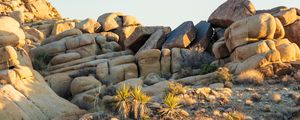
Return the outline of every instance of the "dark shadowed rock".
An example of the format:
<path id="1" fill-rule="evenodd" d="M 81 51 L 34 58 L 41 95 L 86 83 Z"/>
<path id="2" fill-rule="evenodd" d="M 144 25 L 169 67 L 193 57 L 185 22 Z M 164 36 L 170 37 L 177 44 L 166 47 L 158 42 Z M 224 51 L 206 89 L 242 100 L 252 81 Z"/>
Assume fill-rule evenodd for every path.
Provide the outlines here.
<path id="1" fill-rule="evenodd" d="M 224 35 L 226 29 L 220 28 L 215 28 L 215 34 L 217 38 L 218 41 L 220 39 L 225 36 Z"/>
<path id="2" fill-rule="evenodd" d="M 292 24 L 285 27 L 284 27 L 286 32 L 286 36 L 285 37 L 292 42 L 298 44 L 296 45 L 300 46 L 300 20 L 297 21 Z"/>
<path id="3" fill-rule="evenodd" d="M 255 15 L 256 11 L 254 5 L 248 0 L 227 0 L 227 1 L 217 8 L 210 16 L 208 20 L 208 22 L 212 23 L 214 26 L 223 27 L 227 27 L 231 25 L 234 22 L 241 19 L 251 16 Z"/>
<path id="4" fill-rule="evenodd" d="M 165 41 L 166 36 L 165 32 L 161 29 L 159 30 L 158 30 L 151 35 L 144 45 L 140 48 L 138 52 L 145 50 L 152 49 L 161 49 L 163 44 Z"/>
<path id="5" fill-rule="evenodd" d="M 135 52 L 137 52 L 140 48 L 140 47 L 144 45 L 145 43 L 150 37 L 153 33 L 160 29 L 162 29 L 167 32 L 171 30 L 170 29 L 169 27 L 155 26 L 149 26 L 145 27 L 137 26 L 128 26 L 130 27 L 126 27 L 115 30 L 114 33 L 118 34 L 119 36 L 119 43 L 122 47 L 131 49 L 132 50 Z"/>
<path id="6" fill-rule="evenodd" d="M 291 8 L 291 9 L 280 11 L 280 12 L 273 15 L 273 16 L 278 18 L 281 22 L 283 26 L 286 26 L 291 24 L 295 22 L 298 18 L 297 14 L 297 10 L 295 8 Z"/>
<path id="7" fill-rule="evenodd" d="M 230 54 L 226 46 L 226 44 L 224 40 L 224 38 L 219 40 L 213 44 L 213 48 L 212 49 L 216 59 L 219 59 L 224 58 L 230 56 Z"/>
<path id="8" fill-rule="evenodd" d="M 201 49 L 205 50 L 208 46 L 210 42 L 211 38 L 213 34 L 213 29 L 211 24 L 205 21 L 202 21 L 195 26 L 195 27 L 197 31 L 196 34 L 196 38 L 191 44 L 192 47 L 194 47 L 194 46 Z"/>
<path id="9" fill-rule="evenodd" d="M 196 29 L 192 21 L 188 21 L 186 22 L 185 22 L 178 27 L 169 34 L 163 46 L 163 48 L 170 48 L 168 49 L 175 48 L 186 48 L 196 37 Z"/>

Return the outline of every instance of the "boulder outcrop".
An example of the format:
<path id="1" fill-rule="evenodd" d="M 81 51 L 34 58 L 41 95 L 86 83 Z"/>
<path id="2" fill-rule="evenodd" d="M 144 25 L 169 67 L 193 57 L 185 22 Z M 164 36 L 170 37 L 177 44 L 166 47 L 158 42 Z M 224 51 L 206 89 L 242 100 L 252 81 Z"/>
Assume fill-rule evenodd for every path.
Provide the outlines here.
<path id="1" fill-rule="evenodd" d="M 228 0 L 220 6 L 209 16 L 208 21 L 214 25 L 214 26 L 223 27 L 227 27 L 231 25 L 233 23 L 239 20 L 255 15 L 256 11 L 256 10 L 253 4 L 248 0 Z"/>

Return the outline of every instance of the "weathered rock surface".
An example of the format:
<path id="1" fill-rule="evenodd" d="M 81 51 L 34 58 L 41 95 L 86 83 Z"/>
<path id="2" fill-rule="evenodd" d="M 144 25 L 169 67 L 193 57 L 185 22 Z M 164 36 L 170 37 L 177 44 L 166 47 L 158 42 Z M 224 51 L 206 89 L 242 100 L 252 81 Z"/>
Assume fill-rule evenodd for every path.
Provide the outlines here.
<path id="1" fill-rule="evenodd" d="M 144 27 L 138 26 L 130 26 L 128 27 L 120 28 L 114 31 L 115 33 L 119 35 L 120 40 L 119 43 L 120 43 L 122 47 L 131 49 L 132 50 L 135 52 L 137 52 L 144 44 L 149 38 L 152 34 L 158 30 L 163 29 L 164 33 L 168 33 L 170 32 L 170 28 L 169 27 L 155 26 L 148 26 Z"/>
<path id="2" fill-rule="evenodd" d="M 67 30 L 69 30 L 75 28 L 75 22 L 71 21 L 61 21 L 63 22 L 59 21 L 58 22 L 54 24 L 51 34 L 52 36 L 57 35 Z"/>
<path id="3" fill-rule="evenodd" d="M 298 18 L 297 14 L 297 10 L 295 8 L 291 8 L 291 9 L 281 11 L 278 13 L 274 14 L 274 16 L 278 18 L 281 22 L 283 26 L 286 26 L 295 22 Z"/>
<path id="4" fill-rule="evenodd" d="M 138 51 L 139 52 L 144 50 L 155 49 L 161 49 L 163 44 L 165 41 L 166 35 L 162 29 L 158 30 L 152 34 L 149 38 L 144 44 Z"/>
<path id="5" fill-rule="evenodd" d="M 9 17 L 4 16 L 0 17 L 0 46 L 7 46 L 9 45 L 14 47 L 19 46 L 19 47 L 23 47 L 25 43 L 25 35 L 24 31 L 20 28 L 20 24 L 14 19 L 10 17 Z"/>
<path id="6" fill-rule="evenodd" d="M 139 68 L 141 76 L 145 76 L 150 73 L 155 73 L 160 74 L 160 61 L 161 51 L 156 49 L 152 49 L 148 50 L 142 51 L 136 54 L 136 56 L 138 63 Z"/>
<path id="7" fill-rule="evenodd" d="M 296 43 L 299 47 L 300 45 L 300 34 L 299 36 L 300 28 L 300 20 L 298 20 L 292 24 L 285 27 L 284 28 L 286 32 L 286 33 L 285 37 L 291 41 L 291 42 Z"/>
<path id="8" fill-rule="evenodd" d="M 142 87 L 144 82 L 139 78 L 132 78 L 134 79 L 129 79 L 122 82 L 120 82 L 117 84 L 113 86 L 118 90 L 120 90 L 124 85 L 130 87 L 134 88 L 135 87 Z"/>
<path id="9" fill-rule="evenodd" d="M 47 82 L 49 86 L 55 93 L 61 97 L 66 98 L 70 96 L 71 96 L 70 89 L 70 85 L 72 81 L 72 78 L 71 78 L 69 73 L 67 72 L 63 73 L 59 73 L 50 75 L 45 77 L 45 81 Z"/>
<path id="10" fill-rule="evenodd" d="M 49 119 L 46 115 L 25 96 L 14 88 L 14 87 L 10 85 L 6 85 L 2 86 L 1 84 L 0 89 L 0 94 L 1 92 L 0 98 L 1 102 L 0 103 L 0 111 L 1 109 L 0 115 L 0 119 L 7 120 L 13 119 L 20 120 L 22 119 L 27 120 L 34 120 Z"/>
<path id="11" fill-rule="evenodd" d="M 83 33 L 78 29 L 69 29 L 71 30 L 67 30 L 57 35 L 53 36 L 51 36 L 45 39 L 42 43 L 42 45 L 57 41 L 69 36 L 80 35 Z"/>
<path id="12" fill-rule="evenodd" d="M 100 29 L 101 26 L 100 23 L 99 23 L 96 21 L 90 18 L 88 18 L 86 19 L 81 21 L 75 25 L 76 27 L 77 28 L 81 30 L 86 33 L 93 33 L 99 29 Z"/>
<path id="13" fill-rule="evenodd" d="M 211 24 L 205 21 L 202 21 L 200 22 L 196 25 L 195 26 L 197 33 L 196 31 L 196 36 L 195 40 L 191 43 L 191 47 L 197 47 L 199 49 L 205 50 L 211 42 L 211 41 L 213 34 L 213 29 Z"/>
<path id="14" fill-rule="evenodd" d="M 212 48 L 215 58 L 218 59 L 224 58 L 230 56 L 230 54 L 227 47 L 225 42 L 224 39 L 221 39 L 219 40 L 213 44 L 213 48 Z"/>
<path id="15" fill-rule="evenodd" d="M 237 21 L 228 28 L 225 32 L 225 39 L 226 45 L 230 52 L 236 48 L 236 47 L 252 42 L 256 42 L 260 40 L 261 39 L 273 39 L 276 29 L 276 22 L 273 16 L 270 14 L 264 13 L 266 14 L 261 14 L 254 16 L 249 17 L 246 19 L 244 19 Z"/>
<path id="16" fill-rule="evenodd" d="M 44 81 L 43 77 L 36 72 L 27 67 L 21 66 L 18 67 L 12 70 L 7 70 L 1 71 L 1 79 L 8 80 L 11 85 L 18 91 L 28 98 L 46 117 L 50 119 L 61 115 L 79 110 L 78 107 L 63 99 L 57 96 Z M 35 112 L 37 113 L 32 113 L 35 114 L 39 114 L 39 112 Z"/>
<path id="17" fill-rule="evenodd" d="M 8 69 L 12 67 L 14 67 L 20 65 L 20 62 L 19 62 L 17 54 L 14 48 L 10 46 L 5 46 L 7 47 L 1 47 L 0 52 L 0 54 L 2 57 L 0 64 L 0 70 L 3 70 Z"/>
<path id="18" fill-rule="evenodd" d="M 271 9 L 263 10 L 256 10 L 256 14 L 269 13 L 273 15 L 280 12 L 284 10 L 285 10 L 289 9 L 285 6 L 279 6 Z"/>
<path id="19" fill-rule="evenodd" d="M 70 86 L 70 90 L 73 96 L 74 95 L 75 95 L 91 89 L 94 88 L 101 86 L 101 83 L 96 79 L 92 76 L 87 76 L 89 77 L 78 77 L 73 80 Z"/>
<path id="20" fill-rule="evenodd" d="M 116 29 L 120 27 L 133 26 L 139 26 L 140 24 L 135 17 L 131 16 L 125 15 L 122 13 L 117 12 L 115 13 L 107 13 L 100 16 L 99 16 L 97 21 L 102 25 L 103 31 L 108 32 L 106 31 L 110 31 Z"/>
<path id="21" fill-rule="evenodd" d="M 208 19 L 208 22 L 212 23 L 214 26 L 223 27 L 227 27 L 231 25 L 233 23 L 244 18 L 255 15 L 256 11 L 256 10 L 253 4 L 248 0 L 228 0 L 220 6 L 212 13 Z"/>
<path id="22" fill-rule="evenodd" d="M 64 63 L 68 62 L 78 59 L 82 58 L 80 57 L 82 56 L 78 53 L 72 52 L 74 53 L 70 53 L 62 54 L 58 55 L 51 59 L 50 62 L 51 65 L 55 65 Z"/>

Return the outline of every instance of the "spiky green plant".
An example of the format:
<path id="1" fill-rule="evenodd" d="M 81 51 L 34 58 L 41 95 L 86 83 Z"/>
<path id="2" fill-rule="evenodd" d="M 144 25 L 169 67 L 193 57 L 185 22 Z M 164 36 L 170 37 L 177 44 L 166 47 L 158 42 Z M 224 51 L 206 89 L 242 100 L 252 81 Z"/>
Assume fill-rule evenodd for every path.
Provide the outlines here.
<path id="1" fill-rule="evenodd" d="M 180 98 L 170 93 L 164 98 L 163 103 L 164 103 L 164 107 L 160 110 L 159 111 L 160 114 L 162 119 L 170 118 L 171 119 L 179 119 L 177 118 L 181 119 L 188 116 L 188 113 L 185 111 L 179 108 L 181 107 L 180 102 Z"/>
<path id="2" fill-rule="evenodd" d="M 140 87 L 137 86 L 133 88 L 131 92 L 131 95 L 133 99 L 132 100 L 131 108 L 130 113 L 130 117 L 136 119 L 137 119 L 138 109 L 139 102 L 141 98 L 142 92 Z"/>
<path id="3" fill-rule="evenodd" d="M 131 92 L 131 95 L 133 99 L 132 98 L 131 111 L 132 115 L 131 117 L 135 119 L 140 119 L 144 117 L 145 113 L 145 109 L 147 109 L 146 105 L 151 99 L 152 98 L 146 95 L 142 92 L 141 87 L 137 87 L 139 86 L 135 87 L 134 87 Z"/>
<path id="4" fill-rule="evenodd" d="M 145 114 L 146 113 L 148 109 L 146 105 L 151 99 L 151 97 L 144 94 L 142 94 L 140 99 L 140 103 L 138 109 L 138 114 L 137 119 L 139 119 L 147 117 Z"/>
<path id="5" fill-rule="evenodd" d="M 124 84 L 123 84 L 122 88 L 116 91 L 116 93 L 115 98 L 117 102 L 116 106 L 118 110 L 122 115 L 123 118 L 127 118 L 129 113 L 130 107 L 130 98 L 129 100 L 130 94 L 130 88 Z"/>

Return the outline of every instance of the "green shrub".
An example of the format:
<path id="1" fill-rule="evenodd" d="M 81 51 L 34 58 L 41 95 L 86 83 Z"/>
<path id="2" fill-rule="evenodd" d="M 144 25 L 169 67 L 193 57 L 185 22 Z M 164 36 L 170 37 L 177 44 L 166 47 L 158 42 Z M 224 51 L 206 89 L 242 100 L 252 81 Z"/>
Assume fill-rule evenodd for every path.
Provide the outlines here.
<path id="1" fill-rule="evenodd" d="M 47 68 L 47 66 L 50 61 L 52 57 L 47 54 L 47 53 L 42 52 L 36 55 L 35 56 L 33 60 L 33 65 L 34 69 L 40 71 L 40 72 L 46 70 Z"/>
<path id="2" fill-rule="evenodd" d="M 200 74 L 203 74 L 201 75 L 206 74 L 213 72 L 217 70 L 217 67 L 213 65 L 207 64 L 203 64 L 202 66 L 201 64 L 200 70 Z"/>

